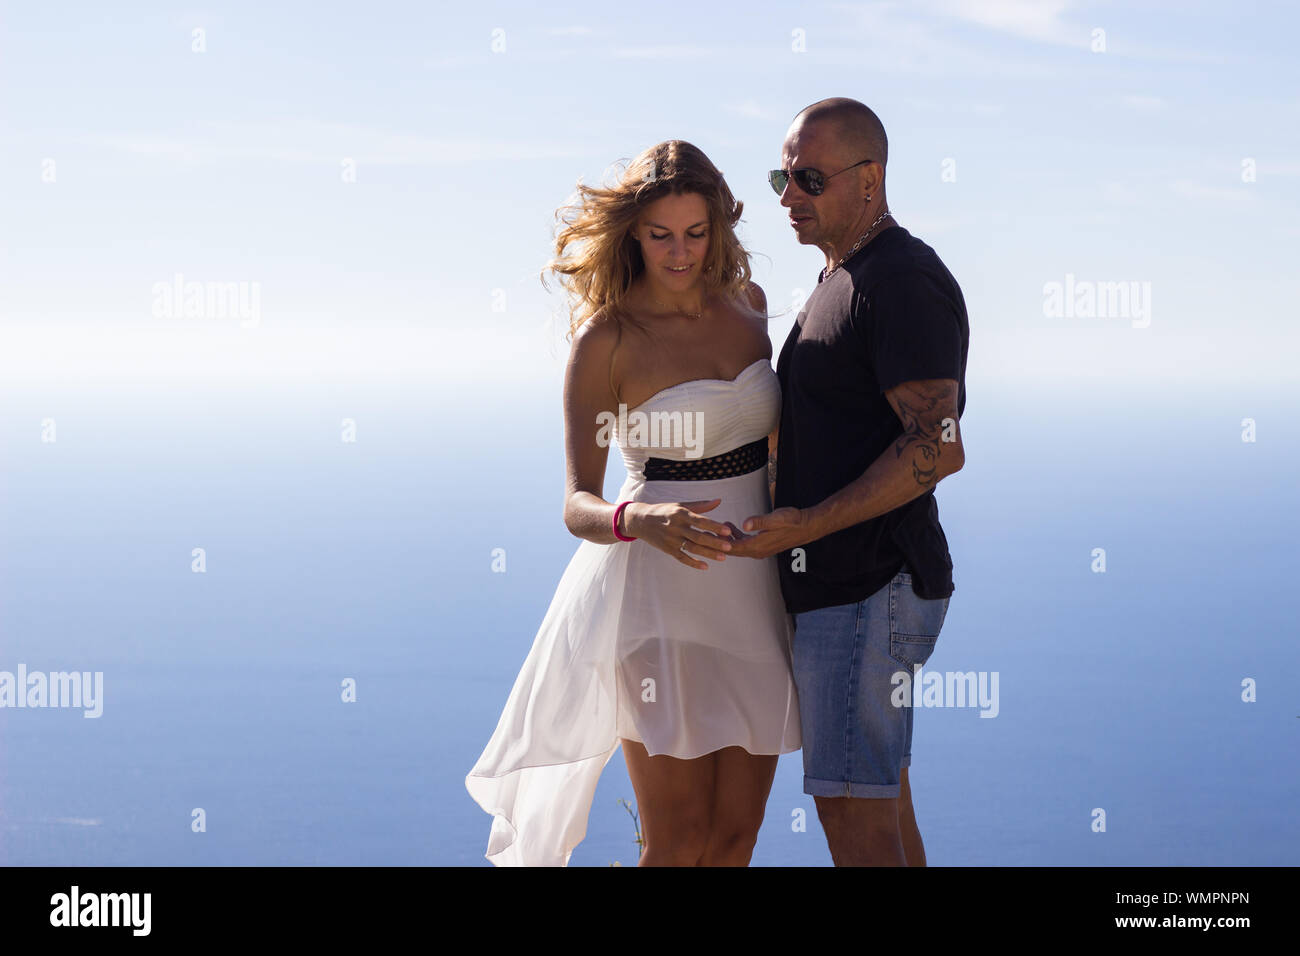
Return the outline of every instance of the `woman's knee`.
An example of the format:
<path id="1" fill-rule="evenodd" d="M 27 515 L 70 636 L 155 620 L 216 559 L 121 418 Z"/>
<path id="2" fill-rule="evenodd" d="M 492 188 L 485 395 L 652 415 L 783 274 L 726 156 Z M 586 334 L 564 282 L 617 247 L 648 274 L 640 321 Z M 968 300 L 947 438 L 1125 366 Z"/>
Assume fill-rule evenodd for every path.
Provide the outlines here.
<path id="1" fill-rule="evenodd" d="M 763 807 L 759 807 L 737 812 L 731 812 L 714 819 L 705 853 L 706 861 L 724 864 L 746 864 L 752 854 L 763 819 Z"/>
<path id="2" fill-rule="evenodd" d="M 644 857 L 658 865 L 691 866 L 697 865 L 707 850 L 710 836 L 710 822 L 706 813 L 701 812 L 679 816 L 665 827 L 646 827 Z"/>
<path id="3" fill-rule="evenodd" d="M 748 865 L 757 841 L 757 827 L 734 828 L 713 831 L 701 859 L 701 865 Z"/>

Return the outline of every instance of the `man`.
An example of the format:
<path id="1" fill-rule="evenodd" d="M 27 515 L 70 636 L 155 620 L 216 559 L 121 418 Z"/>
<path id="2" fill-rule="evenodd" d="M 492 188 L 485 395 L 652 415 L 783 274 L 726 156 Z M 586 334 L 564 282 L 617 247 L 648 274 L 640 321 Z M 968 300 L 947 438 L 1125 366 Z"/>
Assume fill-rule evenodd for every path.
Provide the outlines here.
<path id="1" fill-rule="evenodd" d="M 925 865 L 924 848 L 913 810 L 908 777 L 913 722 L 911 678 L 932 653 L 954 589 L 951 557 L 939 520 L 933 487 L 965 463 L 958 421 L 964 408 L 969 325 L 959 286 L 931 248 L 895 222 L 886 201 L 887 138 L 876 114 L 855 99 L 835 98 L 814 103 L 795 117 L 783 145 L 782 168 L 769 175 L 800 242 L 822 248 L 827 264 L 778 357 L 784 404 L 778 431 L 774 511 L 746 519 L 742 530 L 759 532 L 733 545 L 732 553 L 758 557 L 778 555 L 785 606 L 794 617 L 793 665 L 800 702 L 806 792 L 813 795 L 835 865 Z"/>

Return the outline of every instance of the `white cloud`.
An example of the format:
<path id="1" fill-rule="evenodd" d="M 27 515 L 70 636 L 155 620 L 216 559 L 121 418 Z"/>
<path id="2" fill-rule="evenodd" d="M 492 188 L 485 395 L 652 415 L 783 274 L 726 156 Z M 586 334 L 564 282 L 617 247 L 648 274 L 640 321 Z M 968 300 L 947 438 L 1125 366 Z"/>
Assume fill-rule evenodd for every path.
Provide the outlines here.
<path id="1" fill-rule="evenodd" d="M 424 69 L 458 71 L 473 67 L 482 67 L 486 65 L 486 57 L 492 55 L 486 50 L 481 54 L 455 54 L 443 56 L 426 58 L 420 63 Z"/>
<path id="2" fill-rule="evenodd" d="M 777 118 L 769 111 L 762 109 L 756 100 L 751 99 L 738 103 L 724 105 L 724 109 L 730 112 L 747 118 L 758 119 L 766 121 L 773 121 Z"/>
<path id="3" fill-rule="evenodd" d="M 1145 192 L 1125 182 L 1113 181 L 1104 181 L 1101 185 L 1101 198 L 1106 203 L 1128 207 L 1140 203 L 1146 196 Z"/>
<path id="4" fill-rule="evenodd" d="M 188 161 L 230 159 L 338 165 L 345 156 L 363 166 L 443 165 L 498 160 L 521 160 L 580 157 L 583 153 L 558 136 L 553 142 L 441 137 L 397 132 L 348 124 L 313 121 L 289 121 L 273 123 L 207 123 L 188 135 L 162 136 L 151 134 L 97 134 L 78 136 L 78 142 L 134 153 Z"/>
<path id="5" fill-rule="evenodd" d="M 1121 97 L 1121 102 L 1124 107 L 1133 110 L 1145 112 L 1160 110 L 1164 108 L 1166 104 L 1163 98 L 1155 95 L 1133 94 L 1128 94 Z"/>
<path id="6" fill-rule="evenodd" d="M 1296 176 L 1300 176 L 1300 164 L 1296 163 L 1274 163 L 1260 162 L 1257 167 L 1257 173 L 1261 176 L 1283 176 L 1287 177 Z"/>
<path id="7" fill-rule="evenodd" d="M 706 47 L 687 45 L 660 45 L 641 47 L 618 47 L 610 51 L 609 55 L 617 59 L 688 59 L 713 60 L 731 55 L 735 52 Z"/>
<path id="8" fill-rule="evenodd" d="M 862 4 L 837 4 L 834 8 L 849 20 L 847 27 L 829 36 L 809 31 L 807 56 L 822 62 L 885 73 L 936 76 L 968 75 L 1037 76 L 1055 72 L 1055 66 L 986 51 L 978 43 L 951 28 L 952 18 L 936 15 L 935 4 L 905 5 L 887 0 Z"/>
<path id="9" fill-rule="evenodd" d="M 1177 194 L 1190 199 L 1235 202 L 1252 201 L 1256 196 L 1247 188 L 1233 188 L 1208 186 L 1189 179 L 1179 179 L 1170 183 L 1170 189 Z"/>
<path id="10" fill-rule="evenodd" d="M 1060 73 L 1060 57 L 1052 61 L 1035 60 L 1033 47 L 1050 52 L 1066 48 L 1083 52 L 1091 50 L 1092 30 L 1107 24 L 1082 19 L 1073 0 L 910 0 L 905 4 L 892 0 L 877 0 L 861 4 L 837 4 L 832 7 L 853 19 L 861 29 L 860 40 L 872 45 L 857 53 L 860 67 L 889 72 L 924 73 L 929 75 L 981 73 L 998 75 L 1029 76 Z M 1158 61 L 1225 65 L 1233 59 L 1221 52 L 1155 47 L 1143 44 L 1141 36 L 1107 31 L 1107 55 Z M 1011 55 L 1005 50 L 988 52 L 981 39 L 965 26 L 1029 41 L 1023 55 Z M 809 53 L 816 51 L 817 36 L 809 36 Z"/>
<path id="11" fill-rule="evenodd" d="M 1069 0 L 929 0 L 927 5 L 934 11 L 993 30 L 1033 41 L 1088 49 L 1090 42 L 1090 28 L 1066 22 L 1064 15 L 1071 7 Z"/>

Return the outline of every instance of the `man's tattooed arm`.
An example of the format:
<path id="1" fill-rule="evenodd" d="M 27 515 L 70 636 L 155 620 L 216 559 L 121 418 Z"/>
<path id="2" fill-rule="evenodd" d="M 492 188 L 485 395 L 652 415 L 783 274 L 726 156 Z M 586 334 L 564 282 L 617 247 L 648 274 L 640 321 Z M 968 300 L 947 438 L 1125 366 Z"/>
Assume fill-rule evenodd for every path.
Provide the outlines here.
<path id="1" fill-rule="evenodd" d="M 905 382 L 886 392 L 887 399 L 902 423 L 902 434 L 894 445 L 895 456 L 910 465 L 913 477 L 922 493 L 931 489 L 944 474 L 960 468 L 964 459 L 957 419 L 957 382 L 950 379 Z"/>
<path id="2" fill-rule="evenodd" d="M 939 481 L 964 467 L 964 454 L 957 422 L 957 382 L 953 380 L 916 380 L 902 383 L 884 393 L 903 426 L 903 433 L 891 449 L 887 448 L 859 477 L 814 506 L 800 509 L 805 539 L 811 541 L 888 512 L 930 491 Z"/>

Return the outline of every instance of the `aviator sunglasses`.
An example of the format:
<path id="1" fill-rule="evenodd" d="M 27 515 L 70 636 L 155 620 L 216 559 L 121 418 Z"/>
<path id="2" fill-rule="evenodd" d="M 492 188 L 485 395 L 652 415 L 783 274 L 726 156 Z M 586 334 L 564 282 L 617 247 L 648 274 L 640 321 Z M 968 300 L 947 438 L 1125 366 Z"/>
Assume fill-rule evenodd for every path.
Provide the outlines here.
<path id="1" fill-rule="evenodd" d="M 827 175 L 812 167 L 799 168 L 789 171 L 781 169 L 771 170 L 768 175 L 768 179 L 774 191 L 779 195 L 783 193 L 790 178 L 808 195 L 817 196 L 823 192 L 826 180 L 843 172 L 861 165 L 875 161 L 871 159 L 866 159 L 831 174 Z"/>

